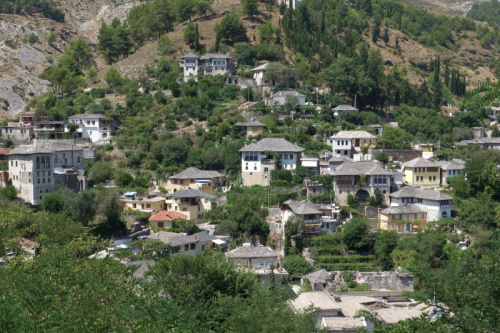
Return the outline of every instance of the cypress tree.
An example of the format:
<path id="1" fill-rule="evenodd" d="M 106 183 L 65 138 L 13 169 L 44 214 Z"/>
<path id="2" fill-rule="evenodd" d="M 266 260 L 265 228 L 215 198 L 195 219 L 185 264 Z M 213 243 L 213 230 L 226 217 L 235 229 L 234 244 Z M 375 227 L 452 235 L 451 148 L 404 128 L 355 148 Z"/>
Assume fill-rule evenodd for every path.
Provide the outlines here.
<path id="1" fill-rule="evenodd" d="M 446 63 L 444 77 L 444 81 L 445 79 L 444 83 L 446 87 L 449 87 L 450 82 L 450 78 L 449 67 L 448 63 Z"/>
<path id="2" fill-rule="evenodd" d="M 196 22 L 195 29 L 195 33 L 194 48 L 195 52 L 199 52 L 200 51 L 199 34 L 199 30 L 198 25 Z"/>

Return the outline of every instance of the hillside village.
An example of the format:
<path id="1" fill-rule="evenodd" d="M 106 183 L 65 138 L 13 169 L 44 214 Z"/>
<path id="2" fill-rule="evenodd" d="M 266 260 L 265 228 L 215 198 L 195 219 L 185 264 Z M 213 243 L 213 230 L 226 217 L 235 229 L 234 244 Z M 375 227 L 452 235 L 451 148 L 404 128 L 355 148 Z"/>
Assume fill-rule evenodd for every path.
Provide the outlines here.
<path id="1" fill-rule="evenodd" d="M 0 307 L 12 315 L 0 320 L 0 331 L 23 330 L 137 331 L 308 332 L 496 331 L 498 327 L 498 242 L 500 186 L 500 111 L 497 54 L 500 39 L 487 36 L 499 30 L 468 18 L 439 15 L 413 6 L 381 1 L 364 2 L 272 1 L 241 0 L 226 8 L 227 2 L 197 0 L 188 5 L 181 1 L 157 0 L 131 5 L 127 16 L 103 22 L 96 36 L 69 40 L 58 62 L 49 62 L 36 78 L 47 83 L 51 91 L 29 96 L 24 111 L 3 121 L 1 129 L 0 232 Z M 462 69 L 461 60 L 447 55 L 460 47 L 462 34 L 469 34 L 487 53 L 487 74 Z M 0 5 L 1 17 L 39 15 L 62 24 L 64 15 L 53 2 L 30 5 L 22 1 L 11 1 L 14 7 Z M 388 50 L 401 57 L 400 43 L 415 43 L 438 52 L 415 66 L 420 69 L 412 73 L 385 58 Z M 123 69 L 146 50 L 154 52 L 135 76 L 124 75 Z M 430 21 L 432 30 L 420 25 L 423 17 Z M 3 110 L 12 113 L 8 99 L 4 99 Z M 213 30 L 214 38 L 207 36 L 207 25 Z M 45 41 L 55 44 L 54 35 Z"/>

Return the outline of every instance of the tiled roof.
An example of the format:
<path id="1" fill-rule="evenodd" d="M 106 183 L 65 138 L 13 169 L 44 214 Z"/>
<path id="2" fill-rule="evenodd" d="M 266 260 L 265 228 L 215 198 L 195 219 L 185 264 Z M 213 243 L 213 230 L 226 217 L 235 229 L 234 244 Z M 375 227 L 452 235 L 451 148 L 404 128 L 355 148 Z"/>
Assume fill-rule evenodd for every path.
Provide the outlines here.
<path id="1" fill-rule="evenodd" d="M 247 247 L 241 246 L 243 247 L 238 247 L 226 253 L 226 256 L 230 258 L 269 258 L 278 257 L 278 253 L 277 253 L 268 247 Z"/>
<path id="2" fill-rule="evenodd" d="M 23 145 L 16 148 L 14 149 L 9 152 L 8 155 L 22 155 L 41 154 L 49 154 L 53 153 L 49 150 L 38 146 L 32 145 Z"/>
<path id="3" fill-rule="evenodd" d="M 455 159 L 451 161 L 443 161 L 437 162 L 441 167 L 442 170 L 464 170 L 465 168 L 465 162 L 461 160 L 455 160 Z"/>
<path id="4" fill-rule="evenodd" d="M 457 143 L 457 145 L 466 145 L 479 144 L 483 145 L 484 144 L 500 144 L 500 138 L 475 138 L 477 139 L 468 140 L 464 140 Z"/>
<path id="5" fill-rule="evenodd" d="M 105 116 L 101 114 L 77 114 L 67 118 L 72 120 L 75 119 L 100 119 L 105 118 Z"/>
<path id="6" fill-rule="evenodd" d="M 411 186 L 405 186 L 401 190 L 391 193 L 389 197 L 398 198 L 415 198 L 429 200 L 437 201 L 444 200 L 450 200 L 454 199 L 450 196 L 445 194 L 440 191 L 434 190 L 428 190 L 417 187 Z"/>
<path id="7" fill-rule="evenodd" d="M 403 164 L 404 167 L 412 167 L 410 168 L 419 167 L 436 167 L 440 166 L 435 163 L 421 157 L 418 157 L 414 159 L 404 163 Z"/>
<path id="8" fill-rule="evenodd" d="M 282 152 L 301 152 L 305 150 L 305 149 L 293 144 L 286 140 L 282 138 L 267 138 L 255 143 L 253 143 L 240 149 L 239 152 L 263 152 L 267 151 Z"/>
<path id="9" fill-rule="evenodd" d="M 301 93 L 296 91 L 280 91 L 276 93 L 271 95 L 270 98 L 272 98 L 276 96 L 299 96 L 304 97 L 306 96 Z"/>
<path id="10" fill-rule="evenodd" d="M 188 236 L 181 233 L 177 233 L 161 231 L 160 232 L 152 234 L 147 237 L 147 239 L 152 240 L 158 240 L 164 242 L 165 244 L 169 244 L 172 246 L 178 246 L 186 244 L 194 243 L 198 242 L 198 241 L 197 237 L 193 236 Z"/>
<path id="11" fill-rule="evenodd" d="M 214 53 L 208 53 L 202 56 L 201 55 L 201 59 L 221 59 L 234 58 L 231 54 L 227 53 L 228 54 Z"/>
<path id="12" fill-rule="evenodd" d="M 378 164 L 374 162 L 369 161 L 359 162 L 355 162 L 349 161 L 344 163 L 337 167 L 334 171 L 330 173 L 333 176 L 344 176 L 353 175 L 351 176 L 358 175 L 392 175 L 392 172 L 383 168 Z"/>
<path id="13" fill-rule="evenodd" d="M 181 198 L 186 198 L 201 197 L 209 199 L 214 199 L 218 197 L 215 195 L 209 194 L 205 192 L 200 190 L 190 189 L 180 189 L 171 195 L 172 197 Z"/>
<path id="14" fill-rule="evenodd" d="M 376 136 L 366 131 L 341 131 L 330 137 L 332 138 L 340 138 L 353 139 L 357 138 L 366 139 L 372 139 L 377 138 Z"/>
<path id="15" fill-rule="evenodd" d="M 152 216 L 148 219 L 149 222 L 164 221 L 170 221 L 180 219 L 187 219 L 187 215 L 185 215 L 175 211 L 170 211 L 164 210 Z"/>
<path id="16" fill-rule="evenodd" d="M 183 58 L 199 58 L 196 54 L 189 52 L 191 53 L 184 54 L 186 55 L 181 56 L 181 60 Z"/>
<path id="17" fill-rule="evenodd" d="M 335 111 L 358 111 L 358 109 L 349 105 L 340 105 L 332 109 Z"/>
<path id="18" fill-rule="evenodd" d="M 44 148 L 53 152 L 64 151 L 83 151 L 83 148 L 78 146 L 74 144 L 73 140 L 66 141 L 60 140 L 37 140 L 36 143 L 37 146 Z"/>
<path id="19" fill-rule="evenodd" d="M 190 167 L 170 177 L 172 179 L 192 179 L 207 178 L 212 179 L 210 178 L 224 177 L 224 175 L 216 171 L 205 170 L 201 170 L 195 167 Z"/>
<path id="20" fill-rule="evenodd" d="M 386 214 L 404 214 L 423 213 L 427 211 L 420 206 L 421 205 L 415 204 L 408 204 L 404 206 L 392 206 L 385 209 L 381 210 L 381 213 Z"/>
<path id="21" fill-rule="evenodd" d="M 286 201 L 282 204 L 285 204 L 289 206 L 293 213 L 298 214 L 296 215 L 316 214 L 320 214 L 322 213 L 317 207 L 315 204 L 307 202 L 299 202 L 291 199 Z"/>

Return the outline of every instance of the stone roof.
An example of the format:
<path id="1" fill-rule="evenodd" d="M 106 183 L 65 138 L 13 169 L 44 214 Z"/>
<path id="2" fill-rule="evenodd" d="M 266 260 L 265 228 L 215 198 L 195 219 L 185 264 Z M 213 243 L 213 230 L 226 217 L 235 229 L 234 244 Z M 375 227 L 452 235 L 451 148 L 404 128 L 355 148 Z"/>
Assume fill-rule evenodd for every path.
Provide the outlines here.
<path id="1" fill-rule="evenodd" d="M 208 53 L 202 56 L 201 55 L 201 59 L 221 59 L 234 58 L 231 54 L 227 53 L 228 54 L 214 53 Z"/>
<path id="2" fill-rule="evenodd" d="M 7 155 L 21 155 L 42 154 L 52 154 L 52 151 L 49 150 L 42 147 L 37 146 L 33 145 L 23 145 L 10 151 Z"/>
<path id="3" fill-rule="evenodd" d="M 451 196 L 445 194 L 440 191 L 434 190 L 426 190 L 418 187 L 410 186 L 406 186 L 399 190 L 390 194 L 390 197 L 397 198 L 403 198 L 410 197 L 415 198 L 435 201 L 448 200 L 454 200 Z"/>
<path id="4" fill-rule="evenodd" d="M 201 170 L 195 167 L 190 167 L 176 174 L 169 177 L 171 179 L 193 179 L 206 178 L 210 179 L 213 178 L 224 177 L 224 174 L 217 172 L 219 171 Z"/>
<path id="5" fill-rule="evenodd" d="M 252 69 L 250 70 L 253 71 L 265 70 L 269 63 L 265 63 L 265 64 L 259 66 Z"/>
<path id="6" fill-rule="evenodd" d="M 329 173 L 330 175 L 335 176 L 346 176 L 350 175 L 352 176 L 364 174 L 362 175 L 392 175 L 392 172 L 383 168 L 377 163 L 370 161 L 357 162 L 347 161 L 342 164 L 336 168 L 333 172 Z"/>
<path id="7" fill-rule="evenodd" d="M 67 118 L 72 120 L 75 119 L 100 119 L 105 118 L 105 116 L 101 114 L 77 114 Z"/>
<path id="8" fill-rule="evenodd" d="M 358 109 L 349 105 L 340 105 L 332 109 L 335 111 L 358 111 Z"/>
<path id="9" fill-rule="evenodd" d="M 305 292 L 300 294 L 297 298 L 290 301 L 289 302 L 295 312 L 304 311 L 312 305 L 315 309 L 322 311 L 328 310 L 333 311 L 339 311 L 342 309 L 327 292 L 321 291 L 315 292 Z"/>
<path id="10" fill-rule="evenodd" d="M 426 159 L 421 157 L 418 157 L 414 159 L 409 161 L 402 164 L 405 167 L 412 167 L 410 168 L 419 167 L 439 167 L 439 165 Z"/>
<path id="11" fill-rule="evenodd" d="M 238 126 L 242 126 L 251 127 L 249 126 L 258 127 L 266 127 L 266 125 L 258 121 L 252 120 L 254 121 L 246 122 L 239 122 L 234 125 Z"/>
<path id="12" fill-rule="evenodd" d="M 317 207 L 315 204 L 307 202 L 299 202 L 291 199 L 289 200 L 288 200 L 283 203 L 284 205 L 288 205 L 292 211 L 294 213 L 298 215 L 315 214 L 320 214 L 322 213 Z"/>
<path id="13" fill-rule="evenodd" d="M 268 98 L 272 98 L 278 96 L 297 96 L 304 97 L 306 96 L 297 91 L 280 91 L 278 92 L 273 94 Z"/>
<path id="14" fill-rule="evenodd" d="M 493 144 L 497 145 L 500 144 L 500 138 L 488 138 L 484 137 L 486 138 L 478 138 L 470 140 L 464 140 L 457 143 L 457 145 L 469 145 L 478 144 L 482 145 L 487 144 Z"/>
<path id="15" fill-rule="evenodd" d="M 349 332 L 356 331 L 360 328 L 366 328 L 367 326 L 365 319 L 361 317 L 360 318 L 352 317 L 341 317 L 337 316 L 335 317 L 322 317 L 322 321 L 325 327 L 329 330 L 336 332 L 349 331 Z"/>
<path id="16" fill-rule="evenodd" d="M 282 152 L 301 152 L 305 150 L 305 149 L 293 144 L 286 140 L 282 138 L 267 138 L 263 139 L 256 143 L 253 143 L 240 149 L 239 152 L 263 152 L 267 151 Z"/>
<path id="17" fill-rule="evenodd" d="M 317 271 L 303 276 L 303 278 L 308 279 L 311 284 L 318 283 L 325 283 L 328 281 L 332 281 L 332 277 L 331 272 L 328 271 L 324 269 L 321 269 Z"/>
<path id="18" fill-rule="evenodd" d="M 331 136 L 330 138 L 337 138 L 356 139 L 360 138 L 363 139 L 373 139 L 378 137 L 366 131 L 341 131 Z"/>
<path id="19" fill-rule="evenodd" d="M 199 240 L 194 235 L 189 236 L 179 233 L 168 232 L 164 231 L 159 231 L 161 232 L 154 233 L 146 237 L 149 240 L 157 240 L 161 241 L 166 244 L 170 244 L 172 246 L 178 246 L 186 244 L 195 243 Z"/>
<path id="20" fill-rule="evenodd" d="M 78 146 L 74 144 L 73 140 L 66 141 L 60 140 L 37 140 L 36 142 L 36 146 L 44 148 L 53 152 L 66 151 L 83 151 L 83 148 Z"/>
<path id="21" fill-rule="evenodd" d="M 163 210 L 152 216 L 148 219 L 149 222 L 153 222 L 160 221 L 158 222 L 165 221 L 170 221 L 178 219 L 187 219 L 187 215 L 185 215 L 175 211 L 171 211 Z"/>
<path id="22" fill-rule="evenodd" d="M 205 230 L 202 231 L 191 235 L 197 237 L 198 241 L 200 242 L 204 242 L 211 241 L 219 238 L 216 237 L 216 236 L 209 234 L 209 231 Z"/>
<path id="23" fill-rule="evenodd" d="M 442 170 L 464 170 L 465 168 L 465 162 L 461 160 L 457 159 L 455 159 L 451 161 L 443 161 L 437 162 L 441 167 Z"/>
<path id="24" fill-rule="evenodd" d="M 420 213 L 424 213 L 427 211 L 424 209 L 419 205 L 417 204 L 408 204 L 404 206 L 392 206 L 382 210 L 381 209 L 381 213 L 386 214 L 407 214 Z"/>
<path id="25" fill-rule="evenodd" d="M 186 198 L 201 197 L 209 199 L 214 199 L 218 197 L 215 195 L 209 194 L 205 192 L 200 190 L 190 189 L 180 189 L 171 195 L 172 197 L 181 198 Z"/>
<path id="26" fill-rule="evenodd" d="M 226 255 L 229 258 L 277 258 L 278 254 L 269 247 L 249 247 L 241 246 L 227 252 Z"/>
<path id="27" fill-rule="evenodd" d="M 349 161 L 349 159 L 341 156 L 333 156 L 327 161 L 330 162 L 343 162 L 341 163 Z"/>

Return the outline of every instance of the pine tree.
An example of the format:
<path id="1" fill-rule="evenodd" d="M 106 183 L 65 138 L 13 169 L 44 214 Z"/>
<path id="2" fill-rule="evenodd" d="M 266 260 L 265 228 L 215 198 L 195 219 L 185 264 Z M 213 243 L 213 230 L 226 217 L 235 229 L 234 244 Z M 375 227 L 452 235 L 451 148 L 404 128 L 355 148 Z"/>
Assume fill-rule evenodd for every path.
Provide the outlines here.
<path id="1" fill-rule="evenodd" d="M 380 34 L 380 26 L 378 22 L 376 21 L 372 30 L 372 42 L 375 43 L 377 42 Z"/>
<path id="2" fill-rule="evenodd" d="M 389 38 L 388 29 L 386 26 L 384 29 L 384 33 L 382 38 L 385 45 L 387 45 L 389 42 Z"/>
<path id="3" fill-rule="evenodd" d="M 444 77 L 444 83 L 446 87 L 449 87 L 450 82 L 450 78 L 449 65 L 450 64 L 446 63 Z"/>

